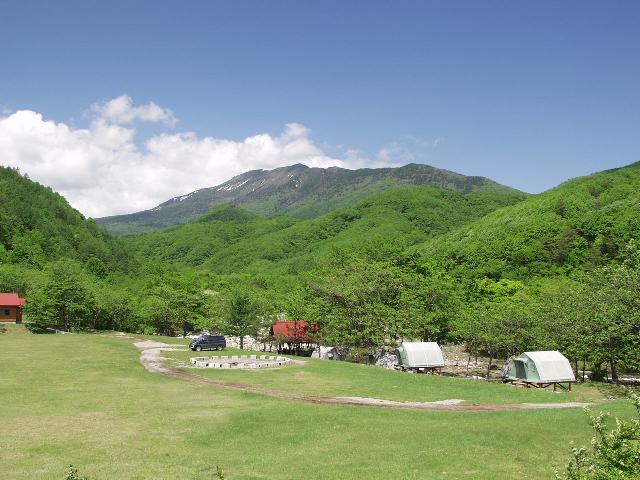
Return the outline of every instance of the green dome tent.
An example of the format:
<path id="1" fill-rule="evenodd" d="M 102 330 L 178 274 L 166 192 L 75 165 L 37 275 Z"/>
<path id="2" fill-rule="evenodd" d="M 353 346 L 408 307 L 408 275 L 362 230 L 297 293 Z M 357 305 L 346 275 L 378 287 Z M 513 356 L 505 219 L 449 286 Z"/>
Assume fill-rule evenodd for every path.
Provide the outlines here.
<path id="1" fill-rule="evenodd" d="M 554 384 L 568 383 L 575 382 L 575 377 L 569 361 L 564 355 L 557 351 L 539 351 L 535 352 L 526 352 L 518 357 L 512 357 L 505 366 L 504 373 L 504 379 L 508 382 L 523 382 L 535 386 L 544 387 Z"/>

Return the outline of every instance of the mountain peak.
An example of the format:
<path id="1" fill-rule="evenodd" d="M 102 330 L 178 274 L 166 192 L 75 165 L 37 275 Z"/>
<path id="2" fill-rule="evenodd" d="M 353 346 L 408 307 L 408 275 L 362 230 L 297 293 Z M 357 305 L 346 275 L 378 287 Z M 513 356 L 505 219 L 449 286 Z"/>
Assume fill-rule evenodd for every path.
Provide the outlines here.
<path id="1" fill-rule="evenodd" d="M 424 186 L 448 189 L 463 193 L 485 190 L 519 193 L 515 190 L 482 177 L 470 177 L 457 173 L 418 163 L 412 163 L 401 167 L 348 169 L 338 167 L 320 168 L 298 164 L 280 167 L 270 170 L 251 170 L 236 176 L 219 185 L 201 189 L 171 199 L 150 210 L 131 214 L 96 219 L 114 234 L 127 234 L 155 230 L 191 221 L 217 205 L 226 204 L 235 205 L 259 215 L 268 216 L 283 214 L 301 218 L 313 218 L 338 208 L 350 206 L 372 195 L 395 187 Z"/>

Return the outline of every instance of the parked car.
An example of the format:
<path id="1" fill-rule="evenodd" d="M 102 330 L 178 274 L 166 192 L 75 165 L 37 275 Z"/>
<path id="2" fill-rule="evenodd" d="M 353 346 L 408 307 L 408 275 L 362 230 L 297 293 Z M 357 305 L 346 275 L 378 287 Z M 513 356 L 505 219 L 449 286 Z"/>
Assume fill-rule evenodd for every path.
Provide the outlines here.
<path id="1" fill-rule="evenodd" d="M 226 346 L 226 341 L 224 336 L 218 335 L 203 335 L 191 341 L 189 345 L 190 348 L 195 351 L 208 350 L 215 350 L 222 351 Z"/>

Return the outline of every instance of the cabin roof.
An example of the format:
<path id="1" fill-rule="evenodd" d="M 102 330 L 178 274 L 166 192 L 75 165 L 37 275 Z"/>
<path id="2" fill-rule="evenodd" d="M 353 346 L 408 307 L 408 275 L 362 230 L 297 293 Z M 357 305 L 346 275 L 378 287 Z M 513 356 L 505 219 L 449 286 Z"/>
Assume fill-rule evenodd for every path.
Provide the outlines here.
<path id="1" fill-rule="evenodd" d="M 18 293 L 0 293 L 0 306 L 7 307 L 21 307 L 25 305 L 25 300 L 20 297 Z"/>

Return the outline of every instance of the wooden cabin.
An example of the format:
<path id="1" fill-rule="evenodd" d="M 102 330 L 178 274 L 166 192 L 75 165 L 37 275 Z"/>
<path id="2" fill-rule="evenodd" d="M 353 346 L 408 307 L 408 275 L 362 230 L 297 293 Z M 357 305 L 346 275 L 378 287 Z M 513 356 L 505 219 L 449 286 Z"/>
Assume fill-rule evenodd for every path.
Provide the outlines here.
<path id="1" fill-rule="evenodd" d="M 24 299 L 20 297 L 18 293 L 0 293 L 0 322 L 5 323 L 22 323 L 22 309 L 26 303 Z"/>

